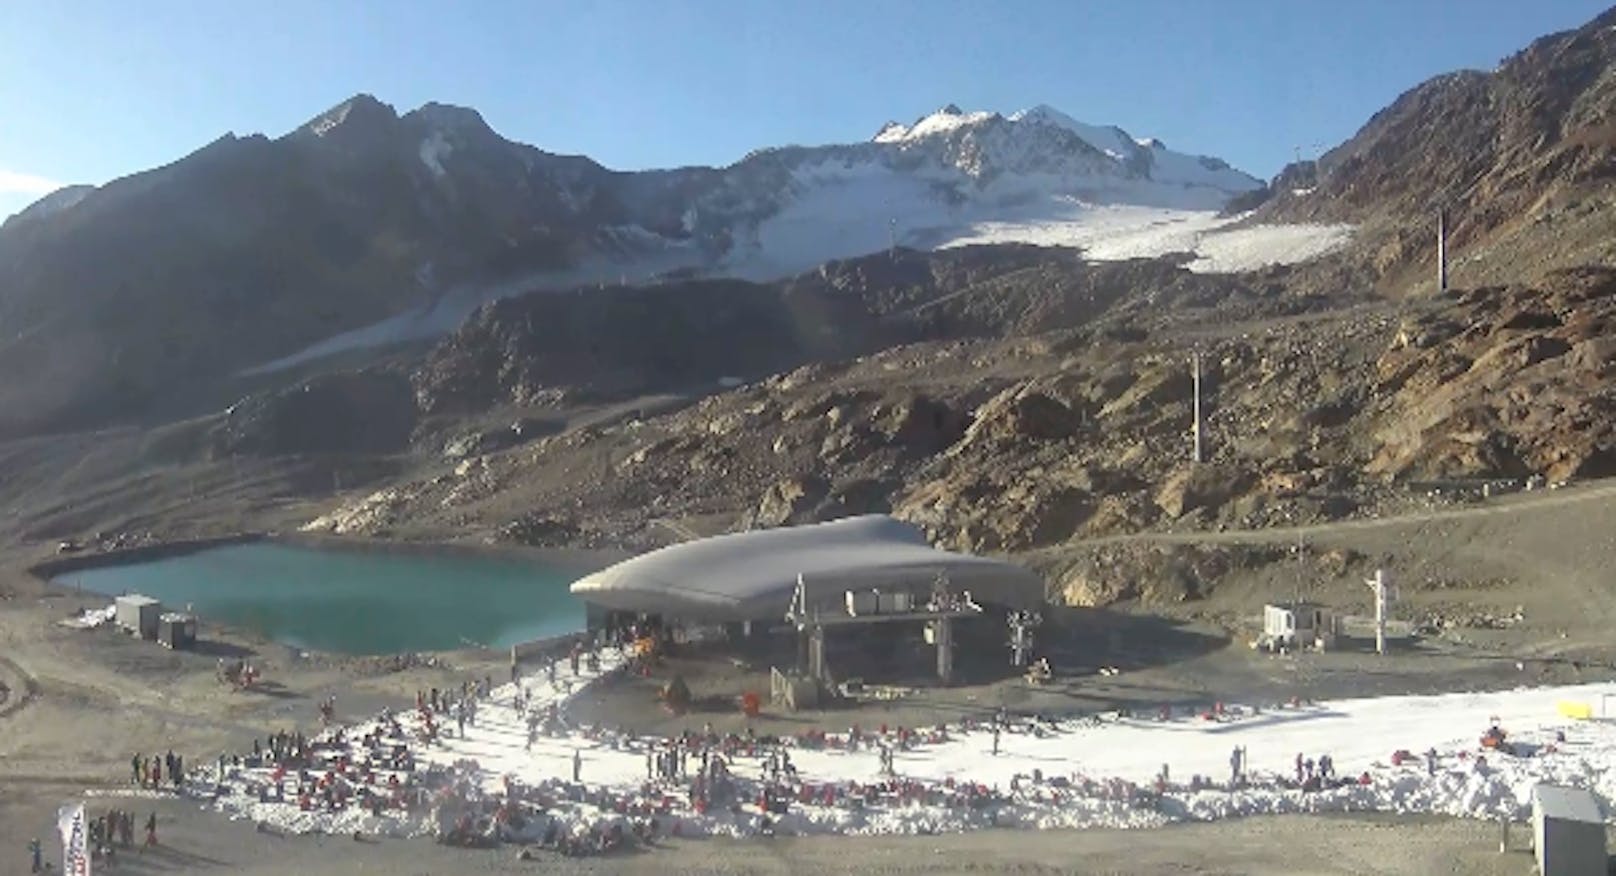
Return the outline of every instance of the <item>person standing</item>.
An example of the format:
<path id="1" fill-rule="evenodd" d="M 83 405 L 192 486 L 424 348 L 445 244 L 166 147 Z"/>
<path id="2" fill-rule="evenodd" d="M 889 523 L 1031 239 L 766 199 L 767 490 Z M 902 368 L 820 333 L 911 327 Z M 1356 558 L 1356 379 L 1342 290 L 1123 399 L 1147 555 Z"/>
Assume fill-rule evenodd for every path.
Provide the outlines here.
<path id="1" fill-rule="evenodd" d="M 157 832 L 157 817 L 155 811 L 151 811 L 145 825 L 146 833 L 145 847 L 149 848 L 158 845 Z"/>
<path id="2" fill-rule="evenodd" d="M 572 762 L 572 776 L 574 784 L 581 782 L 581 751 L 575 750 Z"/>
<path id="3" fill-rule="evenodd" d="M 28 844 L 28 849 L 31 860 L 31 873 L 36 874 L 42 872 L 43 868 L 42 855 L 42 847 L 41 842 L 37 837 L 31 839 Z"/>

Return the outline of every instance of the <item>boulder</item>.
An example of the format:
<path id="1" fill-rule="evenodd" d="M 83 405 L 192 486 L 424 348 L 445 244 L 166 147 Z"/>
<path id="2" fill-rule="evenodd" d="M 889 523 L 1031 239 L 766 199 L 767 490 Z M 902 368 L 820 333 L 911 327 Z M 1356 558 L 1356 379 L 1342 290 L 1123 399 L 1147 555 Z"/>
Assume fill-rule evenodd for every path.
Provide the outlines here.
<path id="1" fill-rule="evenodd" d="M 974 420 L 964 434 L 961 446 L 992 442 L 1011 442 L 1025 440 L 1058 440 L 1072 437 L 1082 426 L 1080 415 L 1066 405 L 1029 383 L 1003 390 L 976 410 Z"/>
<path id="2" fill-rule="evenodd" d="M 1059 592 L 1063 603 L 1068 606 L 1101 607 L 1138 597 L 1138 589 L 1130 579 L 1116 574 L 1106 574 L 1093 569 L 1073 569 L 1061 583 Z"/>
<path id="3" fill-rule="evenodd" d="M 810 474 L 790 477 L 775 484 L 766 491 L 747 520 L 748 528 L 770 528 L 795 523 L 804 522 L 810 518 L 810 512 L 824 500 L 829 490 L 829 483 L 819 476 Z"/>
<path id="4" fill-rule="evenodd" d="M 895 503 L 894 513 L 925 528 L 939 540 L 960 549 L 974 551 L 1019 551 L 1061 543 L 1071 538 L 1094 511 L 1094 498 L 1084 490 L 1064 484 L 1035 480 L 1009 487 L 968 472 L 957 476 L 928 482 L 908 492 Z"/>
<path id="5" fill-rule="evenodd" d="M 876 411 L 875 426 L 892 443 L 915 455 L 927 456 L 945 449 L 963 438 L 971 419 L 962 412 L 954 409 L 945 403 L 923 395 L 914 395 Z"/>
<path id="6" fill-rule="evenodd" d="M 1251 479 L 1249 474 L 1233 466 L 1218 464 L 1188 464 L 1179 468 L 1169 475 L 1156 493 L 1155 502 L 1168 517 L 1177 519 L 1196 509 L 1215 510 L 1250 486 Z"/>

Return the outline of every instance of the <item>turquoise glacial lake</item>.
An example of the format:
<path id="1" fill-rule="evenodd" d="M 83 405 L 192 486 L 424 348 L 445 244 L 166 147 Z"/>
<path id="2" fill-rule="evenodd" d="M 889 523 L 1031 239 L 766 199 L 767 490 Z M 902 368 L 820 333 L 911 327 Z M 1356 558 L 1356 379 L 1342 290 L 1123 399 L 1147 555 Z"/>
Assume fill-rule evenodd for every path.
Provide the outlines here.
<path id="1" fill-rule="evenodd" d="M 580 630 L 585 621 L 583 604 L 568 593 L 569 583 L 595 569 L 576 564 L 563 568 L 523 557 L 454 551 L 440 553 L 304 546 L 266 541 L 209 548 L 193 553 L 64 573 L 52 579 L 57 583 L 112 596 L 135 591 L 159 599 L 170 611 L 191 607 L 199 617 L 203 639 L 210 622 L 248 629 L 293 647 L 355 655 L 455 649 L 477 646 L 499 647 Z"/>

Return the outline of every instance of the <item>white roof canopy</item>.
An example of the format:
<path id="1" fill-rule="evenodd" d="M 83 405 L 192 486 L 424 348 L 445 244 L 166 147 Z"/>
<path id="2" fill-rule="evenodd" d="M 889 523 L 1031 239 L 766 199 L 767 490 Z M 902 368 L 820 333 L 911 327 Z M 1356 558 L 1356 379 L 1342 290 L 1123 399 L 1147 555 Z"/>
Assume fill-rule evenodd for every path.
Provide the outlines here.
<path id="1" fill-rule="evenodd" d="M 572 583 L 572 594 L 607 609 L 661 614 L 677 618 L 725 621 L 784 619 L 800 574 L 810 608 L 841 605 L 846 589 L 901 589 L 927 596 L 939 574 L 944 575 L 952 592 L 970 591 L 976 602 L 1028 608 L 1044 601 L 1042 579 L 1022 567 L 988 558 L 933 549 L 916 527 L 885 515 L 868 515 L 815 524 L 730 534 L 674 545 L 627 560 Z"/>

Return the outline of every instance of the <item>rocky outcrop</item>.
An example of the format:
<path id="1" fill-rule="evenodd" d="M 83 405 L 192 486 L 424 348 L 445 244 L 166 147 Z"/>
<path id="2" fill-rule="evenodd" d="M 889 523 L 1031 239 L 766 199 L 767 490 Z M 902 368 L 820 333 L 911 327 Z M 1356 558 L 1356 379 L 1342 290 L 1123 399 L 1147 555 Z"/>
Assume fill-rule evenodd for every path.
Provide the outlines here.
<path id="1" fill-rule="evenodd" d="M 1130 602 L 1155 605 L 1184 602 L 1203 598 L 1233 574 L 1262 572 L 1288 560 L 1285 550 L 1271 547 L 1133 544 L 1103 547 L 1081 557 L 1065 569 L 1054 572 L 1052 582 L 1056 597 L 1068 605 L 1097 607 Z"/>
<path id="2" fill-rule="evenodd" d="M 1014 444 L 1018 442 L 1057 440 L 1071 437 L 1083 427 L 1081 415 L 1041 390 L 1036 383 L 1026 383 L 1005 389 L 977 409 L 959 447 L 959 451 L 985 444 Z"/>
<path id="3" fill-rule="evenodd" d="M 340 453 L 349 454 L 386 454 L 406 449 L 416 422 L 414 402 L 406 376 L 391 372 L 359 372 L 324 375 L 280 391 L 247 397 L 228 409 L 222 421 L 207 435 L 212 454 L 219 456 L 244 455 L 273 456 Z"/>
<path id="4" fill-rule="evenodd" d="M 770 487 L 746 521 L 745 528 L 767 528 L 811 521 L 814 510 L 824 501 L 829 491 L 829 484 L 822 478 L 811 475 L 802 475 L 783 480 Z"/>
<path id="5" fill-rule="evenodd" d="M 1155 502 L 1169 518 L 1179 518 L 1192 511 L 1203 509 L 1215 511 L 1231 499 L 1245 491 L 1253 481 L 1248 473 L 1227 465 L 1193 463 L 1178 468 L 1165 479 L 1155 495 Z"/>
<path id="6" fill-rule="evenodd" d="M 1613 348 L 1605 339 L 1616 327 L 1616 269 L 1588 268 L 1554 273 L 1537 284 L 1479 289 L 1463 294 L 1452 308 L 1407 321 L 1377 362 L 1382 387 L 1394 393 L 1395 415 L 1386 418 L 1376 434 L 1379 443 L 1369 471 L 1410 478 L 1519 478 L 1538 473 L 1553 481 L 1608 473 L 1616 445 L 1616 392 L 1611 383 Z"/>
<path id="7" fill-rule="evenodd" d="M 573 400 L 626 398 L 651 392 L 711 387 L 728 378 L 752 379 L 787 370 L 811 360 L 837 358 L 882 347 L 889 340 L 856 299 L 834 299 L 813 290 L 791 291 L 734 281 L 695 281 L 664 287 L 630 287 L 525 296 L 488 305 L 432 351 L 413 378 L 419 406 L 430 415 L 475 412 L 502 403 L 530 404 L 563 398 Z M 805 312 L 813 312 L 812 322 L 804 323 Z"/>

